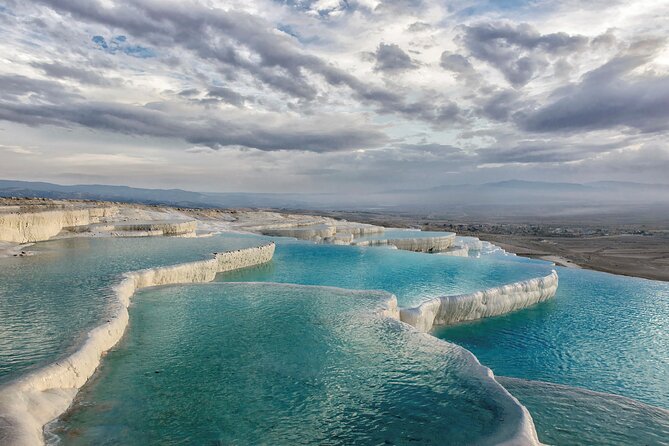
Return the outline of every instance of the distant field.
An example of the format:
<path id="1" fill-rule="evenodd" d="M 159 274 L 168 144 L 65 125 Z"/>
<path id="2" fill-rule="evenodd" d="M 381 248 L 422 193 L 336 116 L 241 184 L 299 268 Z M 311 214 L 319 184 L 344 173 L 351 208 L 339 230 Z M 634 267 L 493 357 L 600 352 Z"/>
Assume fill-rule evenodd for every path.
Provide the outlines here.
<path id="1" fill-rule="evenodd" d="M 624 213 L 601 215 L 588 215 L 547 218 L 537 217 L 518 218 L 494 216 L 484 218 L 478 217 L 470 220 L 429 216 L 359 212 L 327 212 L 321 214 L 363 222 L 398 227 L 416 227 L 433 231 L 453 231 L 461 235 L 472 235 L 499 245 L 508 251 L 524 256 L 535 258 L 559 256 L 585 268 L 617 274 L 669 281 L 669 221 L 659 210 L 655 213 L 640 214 Z"/>

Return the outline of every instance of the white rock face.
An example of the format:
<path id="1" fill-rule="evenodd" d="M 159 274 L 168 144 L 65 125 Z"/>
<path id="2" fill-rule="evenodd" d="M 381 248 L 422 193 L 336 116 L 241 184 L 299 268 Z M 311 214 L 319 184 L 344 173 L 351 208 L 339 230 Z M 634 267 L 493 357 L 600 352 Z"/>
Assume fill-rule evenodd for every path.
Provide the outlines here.
<path id="1" fill-rule="evenodd" d="M 367 224 L 335 221 L 331 219 L 315 225 L 300 225 L 287 227 L 285 223 L 280 225 L 276 224 L 267 226 L 256 226 L 251 229 L 266 235 L 298 238 L 296 239 L 338 244 L 350 244 L 354 238 L 359 236 L 380 233 L 384 232 L 384 228 Z"/>
<path id="2" fill-rule="evenodd" d="M 164 221 L 142 222 L 115 222 L 91 226 L 82 228 L 83 231 L 104 232 L 108 232 L 112 235 L 137 236 L 181 236 L 194 234 L 197 229 L 197 221 L 193 220 L 185 221 Z"/>
<path id="3" fill-rule="evenodd" d="M 217 273 L 261 264 L 272 260 L 275 248 L 274 242 L 263 246 L 216 254 L 213 259 L 142 270 L 125 274 L 121 283 L 114 288 L 118 302 L 118 308 L 114 316 L 107 322 L 90 331 L 84 344 L 72 355 L 0 387 L 0 445 L 40 445 L 44 443 L 42 431 L 44 425 L 61 414 L 68 408 L 80 387 L 84 385 L 98 366 L 102 355 L 120 340 L 128 323 L 128 308 L 131 297 L 137 289 L 161 285 L 212 281 Z"/>
<path id="4" fill-rule="evenodd" d="M 469 248 L 465 246 L 466 247 L 462 247 L 457 246 L 453 247 L 452 247 L 445 251 L 438 254 L 443 255 L 457 257 L 468 257 L 469 255 Z"/>
<path id="5" fill-rule="evenodd" d="M 81 208 L 77 209 L 63 209 L 35 212 L 20 212 L 0 213 L 0 240 L 18 243 L 24 243 L 48 240 L 65 228 L 81 226 L 99 222 L 101 218 L 113 216 L 119 209 L 111 206 L 109 207 Z"/>
<path id="6" fill-rule="evenodd" d="M 481 318 L 500 315 L 527 307 L 553 297 L 558 287 L 558 276 L 554 269 L 551 274 L 544 277 L 532 279 L 473 293 L 435 298 L 427 301 L 417 307 L 400 310 L 400 319 L 421 331 L 428 332 L 435 326 L 452 324 L 463 321 L 475 320 Z"/>
<path id="7" fill-rule="evenodd" d="M 448 250 L 455 239 L 455 234 L 451 234 L 446 236 L 417 238 L 397 239 L 391 239 L 371 240 L 352 243 L 358 246 L 372 246 L 389 245 L 394 246 L 398 249 L 419 252 L 433 253 L 444 252 Z"/>
<path id="8" fill-rule="evenodd" d="M 260 230 L 262 234 L 271 236 L 290 237 L 305 240 L 320 240 L 326 238 L 334 237 L 337 232 L 335 226 L 323 225 L 319 225 L 312 227 L 302 227 L 280 228 L 269 228 Z"/>
<path id="9" fill-rule="evenodd" d="M 473 251 L 479 251 L 483 250 L 484 246 L 482 241 L 476 237 L 466 236 L 457 236 L 454 245 L 461 247 L 465 247 Z"/>

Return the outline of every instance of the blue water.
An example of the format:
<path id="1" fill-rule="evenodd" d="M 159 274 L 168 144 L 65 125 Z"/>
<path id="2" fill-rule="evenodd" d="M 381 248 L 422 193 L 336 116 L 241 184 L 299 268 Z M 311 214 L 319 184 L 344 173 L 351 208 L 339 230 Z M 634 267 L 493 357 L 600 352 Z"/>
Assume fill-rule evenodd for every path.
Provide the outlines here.
<path id="1" fill-rule="evenodd" d="M 73 410 L 49 429 L 66 445 L 232 444 L 236 445 L 355 444 L 484 444 L 500 434 L 499 429 L 517 416 L 517 409 L 509 408 L 509 401 L 492 382 L 471 374 L 471 361 L 456 347 L 418 333 L 393 320 L 369 316 L 380 296 L 333 289 L 266 284 L 218 284 L 154 288 L 137 293 L 131 313 L 130 330 L 120 345 L 107 355 L 103 369 L 79 396 Z"/>
<path id="2" fill-rule="evenodd" d="M 543 381 L 620 395 L 669 409 L 669 284 L 588 271 L 559 268 L 560 284 L 556 298 L 516 313 L 438 330 L 435 335 L 466 347 L 499 376 L 522 377 L 522 381 L 505 381 L 532 412 L 542 440 L 559 444 L 577 444 L 579 429 L 589 432 L 583 438 L 600 438 L 602 444 L 635 444 L 624 426 L 643 425 L 643 444 L 661 444 L 668 418 L 665 412 L 635 403 L 606 403 L 606 398 L 566 388 L 544 387 Z M 82 335 L 103 318 L 111 297 L 111 286 L 119 280 L 120 272 L 205 258 L 212 252 L 255 245 L 265 237 L 229 235 L 202 239 L 78 239 L 39 243 L 34 257 L 0 259 L 0 383 L 66 354 L 79 344 Z M 553 267 L 544 262 L 509 256 L 484 256 L 478 259 L 422 254 L 384 248 L 323 245 L 278 238 L 274 261 L 260 267 L 218 275 L 218 282 L 255 281 L 337 286 L 350 289 L 385 290 L 396 294 L 401 306 L 412 306 L 433 296 L 463 293 L 547 274 Z M 105 381 L 104 374 L 113 375 L 124 364 L 123 346 L 103 366 L 100 380 L 91 386 L 89 402 L 103 413 L 105 405 L 96 403 L 118 391 L 122 381 Z M 112 415 L 98 419 L 82 408 L 82 425 L 96 424 L 92 431 L 109 434 L 115 429 Z M 192 312 L 162 313 L 162 317 L 173 317 L 174 327 L 189 326 L 191 314 L 200 311 L 198 295 L 188 300 Z M 175 425 L 202 426 L 223 422 L 212 413 L 201 418 L 186 420 L 170 409 Z M 147 340 L 158 326 L 135 321 L 127 335 Z M 279 332 L 285 328 L 271 319 L 258 318 L 252 328 Z M 217 330 L 231 322 L 225 314 L 212 309 L 211 324 Z M 168 398 L 173 387 L 150 387 L 151 398 Z M 160 407 L 146 406 L 146 416 L 157 409 L 161 419 L 166 417 Z M 76 442 L 77 427 L 67 428 L 69 441 Z M 109 444 L 127 444 L 120 431 Z M 198 354 L 198 337 L 191 337 L 189 348 Z M 183 403 L 195 414 L 198 400 Z M 170 300 L 149 301 L 154 310 Z M 223 434 L 217 427 L 205 441 Z M 90 431 L 85 438 L 104 438 Z M 128 347 L 128 357 L 138 353 Z M 162 352 L 170 353 L 167 342 Z M 155 432 L 166 427 L 158 423 Z M 161 357 L 154 357 L 156 367 Z"/>
<path id="3" fill-rule="evenodd" d="M 325 285 L 351 289 L 384 290 L 396 294 L 400 306 L 413 306 L 429 298 L 443 295 L 464 293 L 548 274 L 552 268 L 548 263 L 535 261 L 518 257 L 482 257 L 478 259 L 441 256 L 377 247 L 364 247 L 325 245 L 287 239 L 276 238 L 277 246 L 273 262 L 259 268 L 220 274 L 216 279 L 220 281 L 265 281 L 311 285 Z"/>
<path id="4" fill-rule="evenodd" d="M 64 356 L 77 347 L 85 334 L 105 317 L 109 304 L 113 302 L 112 285 L 119 281 L 121 273 L 149 267 L 168 265 L 211 257 L 211 252 L 256 245 L 258 238 L 240 235 L 229 235 L 209 238 L 139 238 L 125 239 L 81 238 L 44 242 L 29 248 L 37 253 L 30 257 L 0 258 L 0 383 L 8 381 L 28 371 Z"/>
<path id="5" fill-rule="evenodd" d="M 646 405 L 633 400 L 609 394 L 592 392 L 581 388 L 503 377 L 497 377 L 498 381 L 527 407 L 531 414 L 541 442 L 545 444 L 567 446 L 591 445 L 608 446 L 669 445 L 669 411 Z"/>
<path id="6" fill-rule="evenodd" d="M 75 238 L 39 243 L 32 248 L 36 255 L 29 257 L 0 258 L 0 383 L 68 354 L 79 345 L 84 335 L 106 317 L 105 311 L 113 300 L 112 287 L 123 272 L 208 258 L 213 252 L 256 245 L 270 238 L 240 234 L 224 234 L 206 238 Z M 479 263 L 394 250 L 325 245 L 279 238 L 275 261 L 261 269 L 220 276 L 221 280 L 252 280 L 340 286 L 353 289 L 384 289 L 397 293 L 401 301 L 408 304 L 437 294 L 475 290 L 482 284 L 491 285 L 532 276 L 534 272 L 514 267 L 514 263 L 499 263 L 491 261 Z"/>
<path id="7" fill-rule="evenodd" d="M 594 271 L 559 268 L 559 287 L 555 298 L 525 310 L 499 317 L 467 323 L 436 331 L 436 336 L 467 348 L 498 375 L 577 386 L 597 391 L 617 394 L 669 409 L 669 283 L 613 275 Z"/>

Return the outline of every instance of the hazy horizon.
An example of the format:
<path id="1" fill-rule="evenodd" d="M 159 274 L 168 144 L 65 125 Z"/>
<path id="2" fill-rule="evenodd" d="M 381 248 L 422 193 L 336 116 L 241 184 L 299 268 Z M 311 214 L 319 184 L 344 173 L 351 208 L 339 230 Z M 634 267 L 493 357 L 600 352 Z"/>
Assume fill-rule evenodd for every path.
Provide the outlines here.
<path id="1" fill-rule="evenodd" d="M 669 185 L 655 184 L 603 182 L 586 184 L 514 181 L 489 183 L 476 185 L 458 185 L 418 190 L 400 190 L 360 194 L 314 193 L 256 193 L 240 192 L 216 193 L 191 191 L 180 189 L 148 189 L 103 185 L 64 185 L 0 180 L 0 197 L 36 197 L 56 199 L 87 199 L 165 205 L 182 207 L 231 208 L 263 208 L 322 211 L 378 212 L 388 214 L 435 215 L 456 220 L 484 219 L 488 221 L 543 221 L 549 218 L 552 222 L 589 223 L 607 221 L 611 224 L 660 224 L 663 228 L 669 216 Z"/>

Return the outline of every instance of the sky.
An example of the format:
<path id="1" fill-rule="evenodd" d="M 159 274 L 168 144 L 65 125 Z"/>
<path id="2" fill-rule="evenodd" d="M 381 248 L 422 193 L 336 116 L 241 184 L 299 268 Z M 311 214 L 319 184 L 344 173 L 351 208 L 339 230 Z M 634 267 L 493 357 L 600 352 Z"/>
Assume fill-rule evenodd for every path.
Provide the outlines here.
<path id="1" fill-rule="evenodd" d="M 97 183 L 216 192 L 333 192 L 357 194 L 387 190 L 427 188 L 447 184 L 480 183 L 513 179 L 574 182 L 611 180 L 669 184 L 669 3 L 665 0 L 616 1 L 536 0 L 465 1 L 397 0 L 133 0 L 0 0 L 0 178 L 48 181 L 63 184 Z"/>

